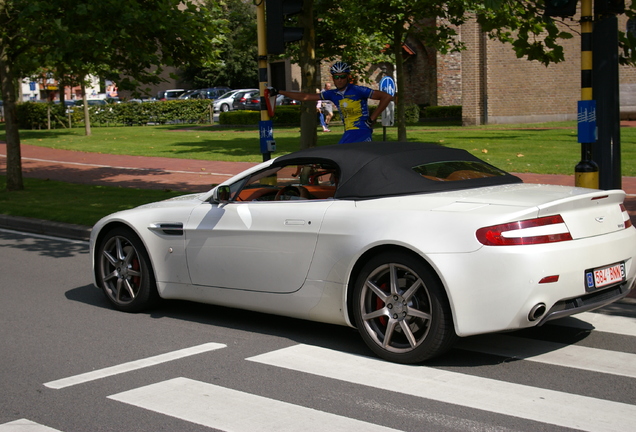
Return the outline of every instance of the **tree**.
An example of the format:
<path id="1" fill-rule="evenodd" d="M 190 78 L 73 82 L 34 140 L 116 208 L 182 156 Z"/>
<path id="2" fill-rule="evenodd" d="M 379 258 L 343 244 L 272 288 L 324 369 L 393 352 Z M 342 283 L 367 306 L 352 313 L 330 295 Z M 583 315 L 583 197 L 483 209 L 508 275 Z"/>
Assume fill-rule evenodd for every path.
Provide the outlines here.
<path id="1" fill-rule="evenodd" d="M 37 59 L 50 47 L 50 43 L 57 35 L 56 25 L 54 20 L 59 17 L 59 11 L 49 1 L 37 0 L 0 0 L 0 89 L 4 105 L 7 155 L 7 165 L 6 169 L 7 183 L 7 190 L 23 190 L 21 163 L 20 143 L 16 109 L 18 80 L 24 77 L 33 74 L 40 65 Z"/>
<path id="2" fill-rule="evenodd" d="M 222 11 L 222 17 L 228 21 L 228 28 L 225 34 L 226 40 L 220 48 L 219 61 L 208 67 L 188 66 L 181 75 L 184 80 L 192 83 L 196 87 L 228 86 L 232 88 L 258 88 L 258 80 L 256 19 L 255 6 L 251 0 L 226 0 L 220 7 Z M 207 0 L 206 5 L 219 3 L 215 0 Z"/>
<path id="3" fill-rule="evenodd" d="M 161 82 L 160 74 L 165 66 L 180 66 L 186 64 L 210 64 L 216 60 L 223 37 L 226 22 L 220 15 L 218 4 L 212 3 L 210 8 L 198 5 L 194 0 L 104 0 L 97 2 L 86 0 L 0 0 L 0 79 L 2 83 L 2 97 L 5 101 L 7 140 L 7 190 L 23 190 L 20 156 L 20 144 L 15 113 L 16 92 L 14 84 L 18 78 L 29 76 L 42 66 L 54 69 L 58 66 L 66 74 L 83 81 L 88 74 L 114 79 L 122 89 L 135 89 L 144 84 Z"/>

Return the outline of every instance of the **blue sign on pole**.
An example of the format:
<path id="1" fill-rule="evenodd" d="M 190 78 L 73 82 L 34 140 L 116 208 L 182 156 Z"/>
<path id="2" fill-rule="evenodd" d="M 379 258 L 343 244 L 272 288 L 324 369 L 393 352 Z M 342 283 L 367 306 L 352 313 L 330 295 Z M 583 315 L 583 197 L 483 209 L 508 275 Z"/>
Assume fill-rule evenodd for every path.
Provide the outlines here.
<path id="1" fill-rule="evenodd" d="M 596 119 L 596 100 L 586 100 L 582 101 L 578 101 L 578 143 L 593 143 L 597 141 L 598 137 Z"/>
<path id="2" fill-rule="evenodd" d="M 276 151 L 276 145 L 273 136 L 273 124 L 271 120 L 266 121 L 262 120 L 259 123 L 260 147 L 261 153 L 264 154 Z"/>
<path id="3" fill-rule="evenodd" d="M 387 76 L 384 76 L 381 80 L 379 85 L 379 89 L 393 96 L 395 95 L 396 89 L 395 81 L 391 77 Z"/>

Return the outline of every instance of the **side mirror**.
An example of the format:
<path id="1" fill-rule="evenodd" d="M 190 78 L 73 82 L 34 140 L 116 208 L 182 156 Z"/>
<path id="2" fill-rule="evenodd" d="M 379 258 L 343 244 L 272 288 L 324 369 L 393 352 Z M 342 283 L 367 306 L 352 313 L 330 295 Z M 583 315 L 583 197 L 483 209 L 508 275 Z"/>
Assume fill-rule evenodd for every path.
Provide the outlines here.
<path id="1" fill-rule="evenodd" d="M 230 186 L 224 185 L 220 186 L 218 186 L 215 190 L 213 194 L 213 197 L 214 201 L 219 202 L 226 202 L 230 201 L 231 192 L 230 190 Z"/>

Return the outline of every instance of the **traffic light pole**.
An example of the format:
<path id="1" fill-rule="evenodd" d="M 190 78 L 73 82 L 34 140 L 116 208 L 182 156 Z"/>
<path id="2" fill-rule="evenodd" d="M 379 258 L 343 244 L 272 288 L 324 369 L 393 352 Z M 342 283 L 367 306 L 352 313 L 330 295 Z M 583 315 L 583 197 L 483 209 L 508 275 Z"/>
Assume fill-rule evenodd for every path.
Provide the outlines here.
<path id="1" fill-rule="evenodd" d="M 273 125 L 267 109 L 265 98 L 265 92 L 268 81 L 267 42 L 265 12 L 265 0 L 261 0 L 256 4 L 257 20 L 258 58 L 258 65 L 259 85 L 261 106 L 260 113 L 259 131 L 260 141 L 260 149 L 263 156 L 263 161 L 271 160 L 271 152 L 275 150 L 275 143 L 273 135 Z"/>
<path id="2" fill-rule="evenodd" d="M 575 166 L 575 186 L 598 189 L 599 185 L 599 168 L 592 158 L 592 148 L 597 139 L 596 110 L 596 102 L 593 98 L 593 25 L 592 5 L 593 0 L 581 0 L 581 99 L 578 104 L 578 141 L 581 145 L 581 161 Z"/>
<path id="3" fill-rule="evenodd" d="M 593 40 L 594 54 L 593 71 L 595 79 L 594 92 L 598 113 L 598 139 L 594 144 L 592 150 L 592 156 L 599 166 L 599 188 L 605 190 L 622 189 L 620 130 L 619 78 L 618 41 L 618 20 L 616 14 L 598 14 L 595 8 L 594 41 Z"/>

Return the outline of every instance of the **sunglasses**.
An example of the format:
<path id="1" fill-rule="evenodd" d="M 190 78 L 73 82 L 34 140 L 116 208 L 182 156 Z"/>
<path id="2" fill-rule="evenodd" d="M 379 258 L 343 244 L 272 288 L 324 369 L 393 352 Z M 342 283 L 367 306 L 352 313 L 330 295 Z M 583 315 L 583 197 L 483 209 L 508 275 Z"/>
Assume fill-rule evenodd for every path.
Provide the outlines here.
<path id="1" fill-rule="evenodd" d="M 334 80 L 339 79 L 344 79 L 348 78 L 348 74 L 335 74 L 337 75 L 332 75 L 332 76 Z"/>

